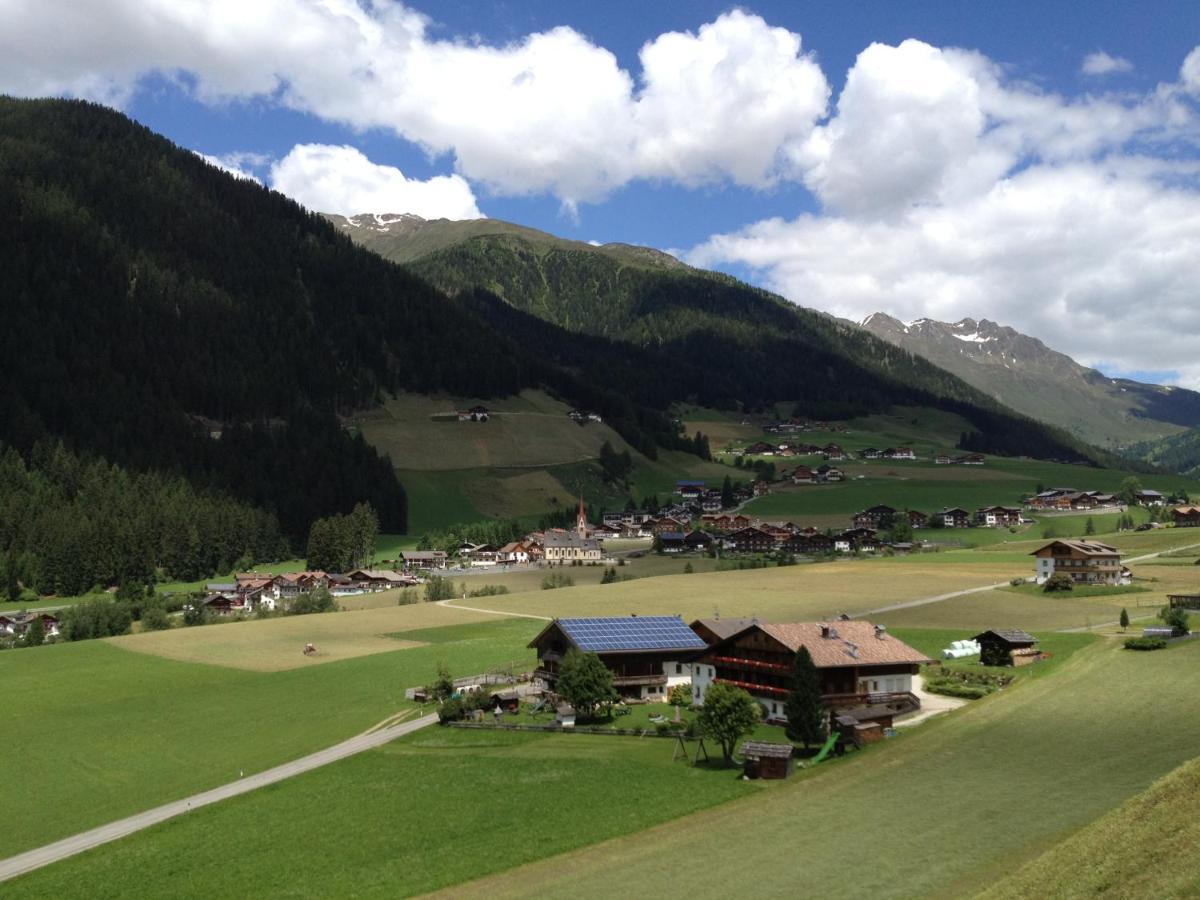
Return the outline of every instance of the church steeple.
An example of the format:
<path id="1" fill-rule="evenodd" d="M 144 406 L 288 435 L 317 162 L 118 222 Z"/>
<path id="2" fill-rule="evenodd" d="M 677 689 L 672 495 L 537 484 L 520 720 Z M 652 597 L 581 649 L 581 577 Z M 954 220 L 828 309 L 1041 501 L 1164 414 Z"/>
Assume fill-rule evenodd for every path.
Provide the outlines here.
<path id="1" fill-rule="evenodd" d="M 578 535 L 582 540 L 587 537 L 588 526 L 584 502 L 582 495 L 580 495 L 576 525 Z"/>

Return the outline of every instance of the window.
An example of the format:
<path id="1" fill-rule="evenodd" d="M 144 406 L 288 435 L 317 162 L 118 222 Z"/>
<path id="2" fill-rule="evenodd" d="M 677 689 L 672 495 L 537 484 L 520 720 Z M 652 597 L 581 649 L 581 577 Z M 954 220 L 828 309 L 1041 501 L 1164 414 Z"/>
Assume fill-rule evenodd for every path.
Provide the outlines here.
<path id="1" fill-rule="evenodd" d="M 682 674 L 682 664 L 680 663 L 676 663 L 675 666 L 675 670 L 676 674 Z"/>

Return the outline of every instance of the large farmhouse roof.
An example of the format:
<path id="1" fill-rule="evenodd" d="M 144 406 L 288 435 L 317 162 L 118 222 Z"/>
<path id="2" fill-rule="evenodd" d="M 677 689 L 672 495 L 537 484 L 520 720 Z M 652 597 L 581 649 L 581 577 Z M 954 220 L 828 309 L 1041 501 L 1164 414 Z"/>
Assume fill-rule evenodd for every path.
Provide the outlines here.
<path id="1" fill-rule="evenodd" d="M 1031 553 L 1030 555 L 1040 555 L 1056 546 L 1064 546 L 1085 556 L 1097 557 L 1102 556 L 1109 557 L 1118 554 L 1118 550 L 1110 545 L 1095 541 L 1073 540 L 1056 540 Z"/>
<path id="2" fill-rule="evenodd" d="M 897 664 L 927 664 L 933 660 L 869 622 L 851 620 L 832 624 L 814 623 L 762 624 L 757 627 L 794 652 L 805 646 L 817 668 L 831 667 Z"/>
<path id="3" fill-rule="evenodd" d="M 734 618 L 728 619 L 708 618 L 706 619 L 699 619 L 692 623 L 691 627 L 702 626 L 708 629 L 720 640 L 730 637 L 757 623 L 757 619 L 749 618 Z"/>
<path id="4" fill-rule="evenodd" d="M 703 650 L 707 645 L 677 616 L 632 616 L 605 618 L 575 618 L 557 619 L 548 626 L 546 630 L 556 627 L 579 650 L 598 653 L 667 650 Z M 529 646 L 536 646 L 542 635 L 540 634 Z"/>
<path id="5" fill-rule="evenodd" d="M 585 550 L 599 550 L 599 544 L 595 539 L 581 538 L 576 534 L 571 533 L 561 534 L 546 533 L 543 544 L 547 548 L 579 548 Z"/>

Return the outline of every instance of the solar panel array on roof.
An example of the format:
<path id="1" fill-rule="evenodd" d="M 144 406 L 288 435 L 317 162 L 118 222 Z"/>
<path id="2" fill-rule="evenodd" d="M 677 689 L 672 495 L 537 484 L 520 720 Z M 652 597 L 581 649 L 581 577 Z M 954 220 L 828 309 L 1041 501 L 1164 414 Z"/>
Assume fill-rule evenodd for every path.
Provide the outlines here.
<path id="1" fill-rule="evenodd" d="M 563 631 L 581 650 L 599 652 L 677 649 L 704 649 L 706 645 L 680 618 L 669 616 L 644 616 L 614 618 L 575 618 L 558 620 L 558 624 Z"/>

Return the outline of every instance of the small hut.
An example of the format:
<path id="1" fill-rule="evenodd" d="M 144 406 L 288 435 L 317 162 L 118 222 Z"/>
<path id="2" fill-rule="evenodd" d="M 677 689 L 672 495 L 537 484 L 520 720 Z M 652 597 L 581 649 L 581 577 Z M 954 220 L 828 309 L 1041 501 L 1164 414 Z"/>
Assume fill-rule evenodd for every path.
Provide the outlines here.
<path id="1" fill-rule="evenodd" d="M 840 754 L 842 745 L 848 744 L 856 748 L 860 748 L 867 744 L 878 742 L 884 739 L 884 731 L 885 725 L 879 721 L 868 719 L 861 719 L 853 714 L 853 711 L 848 710 L 840 712 L 833 717 L 832 726 L 842 739 L 838 746 Z M 891 727 L 890 720 L 886 727 Z"/>
<path id="2" fill-rule="evenodd" d="M 794 771 L 793 747 L 789 744 L 747 741 L 742 748 L 742 754 L 744 758 L 744 774 L 751 779 L 787 779 Z"/>
<path id="3" fill-rule="evenodd" d="M 493 708 L 499 707 L 505 712 L 515 713 L 519 710 L 520 702 L 520 695 L 516 689 L 509 689 L 491 693 L 489 704 L 489 708 Z"/>
<path id="4" fill-rule="evenodd" d="M 980 645 L 980 660 L 982 664 L 993 666 L 1019 666 L 1038 661 L 1042 656 L 1036 648 L 1037 639 L 1027 632 L 1017 629 L 985 631 L 972 639 Z"/>
<path id="5" fill-rule="evenodd" d="M 575 728 L 576 710 L 571 704 L 564 703 L 556 706 L 556 724 L 562 728 Z"/>

